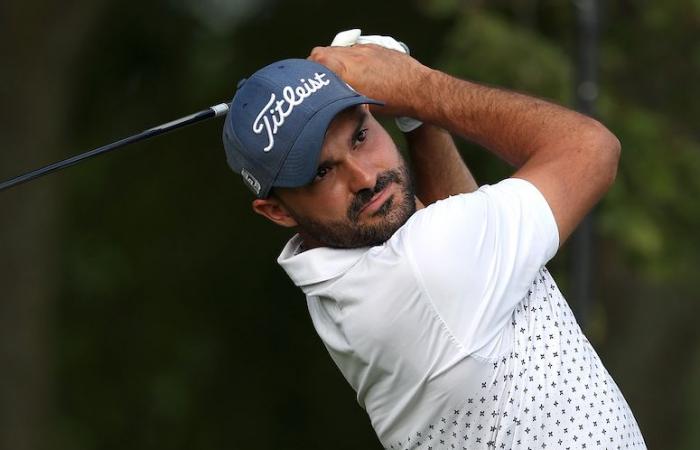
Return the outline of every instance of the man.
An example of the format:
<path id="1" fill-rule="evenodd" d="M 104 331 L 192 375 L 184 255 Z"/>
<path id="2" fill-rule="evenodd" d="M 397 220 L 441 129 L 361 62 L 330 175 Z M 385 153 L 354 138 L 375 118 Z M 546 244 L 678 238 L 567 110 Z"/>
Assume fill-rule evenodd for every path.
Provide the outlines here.
<path id="1" fill-rule="evenodd" d="M 297 230 L 277 260 L 304 292 L 314 326 L 337 366 L 355 391 L 385 449 L 472 448 L 645 448 L 643 438 L 624 398 L 577 325 L 570 310 L 544 265 L 614 181 L 620 149 L 618 140 L 597 121 L 548 102 L 459 80 L 423 65 L 408 55 L 371 44 L 344 48 L 315 48 L 308 60 L 285 60 L 267 66 L 239 85 L 223 133 L 229 163 L 256 195 L 252 209 L 275 223 Z M 516 167 L 512 178 L 478 189 L 446 130 L 476 142 Z M 406 134 L 415 176 L 415 193 L 410 173 L 391 138 L 372 115 L 369 105 L 386 114 L 416 118 L 425 124 Z"/>

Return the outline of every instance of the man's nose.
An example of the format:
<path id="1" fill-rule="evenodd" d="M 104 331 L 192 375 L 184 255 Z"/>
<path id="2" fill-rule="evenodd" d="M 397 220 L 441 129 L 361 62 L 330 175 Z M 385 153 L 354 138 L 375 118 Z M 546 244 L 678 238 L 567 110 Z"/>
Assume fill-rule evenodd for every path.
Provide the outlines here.
<path id="1" fill-rule="evenodd" d="M 365 189 L 374 189 L 376 182 L 376 171 L 371 168 L 370 166 L 359 159 L 354 157 L 349 157 L 346 161 L 349 179 L 349 186 L 352 192 L 356 193 Z"/>

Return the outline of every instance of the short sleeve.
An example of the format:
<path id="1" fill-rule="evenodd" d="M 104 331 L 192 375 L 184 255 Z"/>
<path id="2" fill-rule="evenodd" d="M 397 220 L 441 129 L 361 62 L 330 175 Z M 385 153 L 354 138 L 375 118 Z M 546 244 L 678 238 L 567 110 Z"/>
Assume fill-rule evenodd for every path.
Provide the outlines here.
<path id="1" fill-rule="evenodd" d="M 555 255 L 559 242 L 557 226 L 551 210 L 544 197 L 532 183 L 522 179 L 510 178 L 493 185 L 487 185 L 472 193 L 454 196 L 436 203 L 416 213 L 401 231 L 398 238 L 404 247 L 427 297 L 454 335 L 468 351 L 473 352 L 483 348 L 496 339 L 509 320 L 516 306 L 525 296 L 539 269 Z"/>

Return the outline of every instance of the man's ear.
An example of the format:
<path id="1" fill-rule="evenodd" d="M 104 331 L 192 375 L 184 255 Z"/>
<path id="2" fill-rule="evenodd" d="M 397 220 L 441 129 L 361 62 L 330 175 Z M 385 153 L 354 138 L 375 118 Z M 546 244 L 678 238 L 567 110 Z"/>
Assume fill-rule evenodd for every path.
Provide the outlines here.
<path id="1" fill-rule="evenodd" d="M 271 221 L 283 227 L 295 227 L 298 225 L 296 221 L 289 213 L 286 207 L 275 197 L 271 197 L 264 199 L 255 199 L 252 203 L 252 207 L 255 212 L 265 217 Z"/>

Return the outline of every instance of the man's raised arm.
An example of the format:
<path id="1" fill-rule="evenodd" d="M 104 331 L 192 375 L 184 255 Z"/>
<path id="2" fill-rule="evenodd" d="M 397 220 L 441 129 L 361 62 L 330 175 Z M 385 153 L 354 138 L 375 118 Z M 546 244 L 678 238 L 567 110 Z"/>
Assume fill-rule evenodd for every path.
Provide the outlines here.
<path id="1" fill-rule="evenodd" d="M 449 132 L 434 125 L 426 123 L 416 129 L 405 134 L 415 181 L 416 195 L 423 204 L 427 205 L 455 194 L 471 192 L 477 189 L 478 185 L 460 155 Z"/>
<path id="2" fill-rule="evenodd" d="M 316 48 L 309 58 L 327 66 L 364 95 L 386 102 L 386 108 L 390 114 L 409 116 L 437 125 L 483 146 L 516 168 L 515 177 L 527 180 L 534 184 L 544 196 L 553 212 L 559 230 L 560 244 L 565 241 L 585 215 L 610 187 L 615 177 L 620 151 L 619 140 L 602 125 L 593 119 L 549 102 L 524 95 L 457 79 L 421 64 L 411 57 L 373 45 L 358 45 L 350 48 Z"/>

